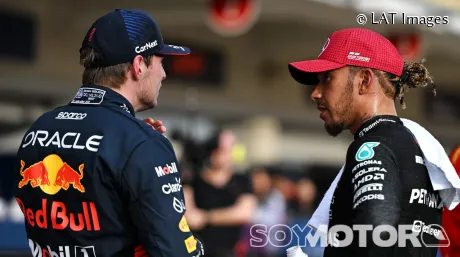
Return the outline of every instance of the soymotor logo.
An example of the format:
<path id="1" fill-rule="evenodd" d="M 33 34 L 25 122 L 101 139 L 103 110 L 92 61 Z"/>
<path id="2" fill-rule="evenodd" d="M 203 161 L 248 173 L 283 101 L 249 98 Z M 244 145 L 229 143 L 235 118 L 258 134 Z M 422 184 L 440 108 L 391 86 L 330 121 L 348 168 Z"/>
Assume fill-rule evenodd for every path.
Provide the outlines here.
<path id="1" fill-rule="evenodd" d="M 409 246 L 418 247 L 449 247 L 450 241 L 444 229 L 439 225 L 435 224 L 427 225 L 421 221 L 415 220 L 413 224 L 407 225 L 400 225 L 396 228 L 390 225 L 381 225 L 374 228 L 370 225 L 353 225 L 353 227 L 342 225 L 337 225 L 328 229 L 327 226 L 321 226 L 316 230 L 307 225 L 302 228 L 297 224 L 292 227 L 283 224 L 279 224 L 269 227 L 263 224 L 257 224 L 251 227 L 250 232 L 250 243 L 251 247 L 264 247 L 269 244 L 276 247 L 285 247 L 292 245 L 293 241 L 297 241 L 297 245 L 301 247 L 315 247 L 319 246 L 324 247 L 330 246 L 335 247 L 345 247 L 358 242 L 359 247 L 366 247 L 371 244 L 381 247 L 388 247 L 396 245 L 399 247 L 405 247 Z M 368 243 L 369 238 L 373 241 Z M 327 233 L 321 232 L 326 230 Z"/>

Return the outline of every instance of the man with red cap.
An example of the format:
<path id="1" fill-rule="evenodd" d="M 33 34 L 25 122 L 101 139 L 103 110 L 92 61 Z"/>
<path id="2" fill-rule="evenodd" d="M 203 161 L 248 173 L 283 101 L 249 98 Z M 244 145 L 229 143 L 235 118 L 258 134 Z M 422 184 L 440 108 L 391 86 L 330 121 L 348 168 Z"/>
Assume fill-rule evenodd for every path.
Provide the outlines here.
<path id="1" fill-rule="evenodd" d="M 438 249 L 427 245 L 437 245 L 439 238 L 439 231 L 427 225 L 432 224 L 440 225 L 443 205 L 438 192 L 434 190 L 423 157 L 423 153 L 417 141 L 397 115 L 395 104 L 397 98 L 405 109 L 404 95 L 408 89 L 434 85 L 426 67 L 420 62 L 405 63 L 395 47 L 388 39 L 373 31 L 360 28 L 352 28 L 335 31 L 326 41 L 317 60 L 298 61 L 289 64 L 289 73 L 299 83 L 313 86 L 311 97 L 316 104 L 327 132 L 333 137 L 348 129 L 355 138 L 348 149 L 344 169 L 336 188 L 331 202 L 329 216 L 329 245 L 325 248 L 324 257 L 390 256 L 395 257 L 424 256 L 435 257 Z M 341 224 L 351 229 L 354 233 L 344 233 L 344 228 L 333 234 L 331 228 Z M 405 225 L 410 229 L 399 233 L 417 233 L 411 236 L 402 237 L 397 233 L 399 225 Z M 366 225 L 367 229 L 356 229 L 356 225 Z"/>

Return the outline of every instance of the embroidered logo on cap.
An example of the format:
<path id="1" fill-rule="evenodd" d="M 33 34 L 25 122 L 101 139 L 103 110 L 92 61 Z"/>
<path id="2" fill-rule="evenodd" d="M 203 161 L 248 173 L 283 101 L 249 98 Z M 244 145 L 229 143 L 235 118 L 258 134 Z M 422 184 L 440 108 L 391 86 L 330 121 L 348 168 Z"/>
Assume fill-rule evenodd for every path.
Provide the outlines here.
<path id="1" fill-rule="evenodd" d="M 330 41 L 330 38 L 328 38 L 324 45 L 323 44 L 322 50 L 318 57 L 321 56 L 321 55 L 326 49 L 329 45 Z"/>

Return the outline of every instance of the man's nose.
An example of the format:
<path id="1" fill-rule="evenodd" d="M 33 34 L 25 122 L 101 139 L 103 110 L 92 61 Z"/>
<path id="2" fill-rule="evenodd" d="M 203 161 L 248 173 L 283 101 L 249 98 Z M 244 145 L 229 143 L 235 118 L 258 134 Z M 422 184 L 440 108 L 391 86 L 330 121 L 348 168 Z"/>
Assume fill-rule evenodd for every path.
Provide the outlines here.
<path id="1" fill-rule="evenodd" d="M 162 76 L 163 74 L 162 79 L 163 80 L 167 79 L 166 78 L 166 73 L 163 67 L 162 71 L 163 69 L 163 73 Z"/>
<path id="2" fill-rule="evenodd" d="M 311 99 L 315 102 L 316 102 L 320 99 L 322 98 L 322 93 L 320 85 L 316 85 L 312 93 L 311 94 Z"/>

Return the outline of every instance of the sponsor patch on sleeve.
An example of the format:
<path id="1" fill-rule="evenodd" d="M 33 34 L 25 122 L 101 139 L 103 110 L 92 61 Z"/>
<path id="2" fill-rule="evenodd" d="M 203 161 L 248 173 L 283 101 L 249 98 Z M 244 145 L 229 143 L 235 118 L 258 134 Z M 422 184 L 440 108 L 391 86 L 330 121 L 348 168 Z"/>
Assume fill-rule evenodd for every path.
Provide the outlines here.
<path id="1" fill-rule="evenodd" d="M 179 223 L 179 227 L 180 231 L 185 232 L 190 232 L 190 229 L 186 220 L 185 216 L 182 216 L 182 217 Z"/>
<path id="2" fill-rule="evenodd" d="M 360 162 L 363 161 L 371 159 L 374 157 L 375 153 L 373 149 L 373 148 L 378 146 L 381 143 L 377 142 L 366 142 L 365 144 L 364 142 L 358 150 L 355 157 L 356 161 Z"/>
<path id="3" fill-rule="evenodd" d="M 190 253 L 196 250 L 197 242 L 193 235 L 189 237 L 184 241 L 187 249 L 188 253 Z"/>

